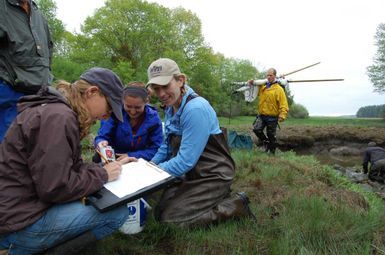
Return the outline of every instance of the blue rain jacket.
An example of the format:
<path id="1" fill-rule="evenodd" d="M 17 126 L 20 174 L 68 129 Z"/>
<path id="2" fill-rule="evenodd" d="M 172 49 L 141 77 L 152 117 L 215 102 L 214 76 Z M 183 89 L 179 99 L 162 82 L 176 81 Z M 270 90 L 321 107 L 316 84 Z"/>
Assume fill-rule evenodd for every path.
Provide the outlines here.
<path id="1" fill-rule="evenodd" d="M 101 126 L 98 132 L 98 135 L 95 139 L 95 146 L 100 142 L 104 140 L 108 141 L 109 146 L 112 146 L 116 153 L 127 153 L 128 156 L 150 160 L 155 154 L 163 141 L 162 126 L 161 120 L 156 109 L 149 105 L 145 105 L 145 118 L 142 124 L 137 131 L 137 133 L 133 137 L 132 129 L 129 121 L 130 117 L 123 108 L 123 122 L 119 122 L 116 118 L 112 117 L 105 121 L 101 120 Z"/>
<path id="2" fill-rule="evenodd" d="M 185 85 L 186 93 L 183 97 L 181 104 L 177 112 L 173 114 L 172 106 L 166 107 L 165 112 L 165 138 L 164 142 L 152 160 L 156 164 L 169 173 L 175 176 L 181 176 L 191 170 L 197 163 L 207 144 L 210 135 L 221 133 L 216 113 L 207 100 L 199 96 L 186 103 L 187 98 L 191 95 L 195 94 L 194 90 L 187 85 Z M 172 150 L 167 137 L 171 135 L 177 135 L 182 137 L 181 144 L 177 156 L 172 157 L 171 152 Z"/>

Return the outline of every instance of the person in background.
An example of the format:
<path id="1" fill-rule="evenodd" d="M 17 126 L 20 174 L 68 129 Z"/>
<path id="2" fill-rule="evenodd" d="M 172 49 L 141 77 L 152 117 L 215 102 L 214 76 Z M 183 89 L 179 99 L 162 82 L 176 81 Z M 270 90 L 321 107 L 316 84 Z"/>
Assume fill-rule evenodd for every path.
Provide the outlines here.
<path id="1" fill-rule="evenodd" d="M 7 130 L 17 114 L 16 104 L 20 97 L 26 95 L 34 94 L 44 85 L 49 85 L 52 81 L 53 77 L 50 71 L 51 60 L 53 45 L 50 35 L 50 32 L 46 21 L 40 12 L 35 2 L 28 0 L 0 0 L 0 142 L 1 144 Z"/>
<path id="2" fill-rule="evenodd" d="M 82 74 L 79 80 L 72 84 L 61 82 L 57 85 L 57 90 L 51 87 L 44 87 L 35 95 L 26 96 L 21 98 L 18 105 L 18 115 L 10 127 L 0 148 L 0 250 L 8 249 L 8 254 L 35 254 L 55 246 L 51 251 L 55 251 L 59 254 L 73 254 L 82 246 L 110 235 L 124 223 L 129 215 L 129 210 L 124 206 L 102 213 L 98 211 L 92 206 L 82 204 L 81 199 L 101 189 L 105 183 L 117 179 L 121 172 L 122 164 L 136 159 L 128 158 L 120 162 L 112 162 L 103 166 L 99 164 L 82 162 L 80 140 L 85 137 L 96 120 L 107 119 L 112 113 L 118 120 L 123 121 L 121 109 L 122 105 L 121 101 L 122 85 L 117 75 L 108 69 L 95 67 Z"/>
<path id="3" fill-rule="evenodd" d="M 180 178 L 181 181 L 165 189 L 155 210 L 155 218 L 162 223 L 170 223 L 185 227 L 192 227 L 205 226 L 231 219 L 244 217 L 249 215 L 248 199 L 245 193 L 230 194 L 235 171 L 235 164 L 231 156 L 226 140 L 220 128 L 215 111 L 206 99 L 196 94 L 192 88 L 187 85 L 186 76 L 182 74 L 176 62 L 167 58 L 161 58 L 151 63 L 148 69 L 148 82 L 146 86 L 150 86 L 165 108 L 165 140 L 151 161 L 172 175 Z"/>
<path id="4" fill-rule="evenodd" d="M 375 181 L 384 182 L 385 178 L 385 149 L 381 147 L 377 146 L 375 142 L 369 142 L 367 147 L 364 152 L 364 156 L 362 165 L 363 167 L 363 173 L 367 174 L 369 172 L 368 178 L 373 181 Z M 368 167 L 368 166 L 370 162 L 370 171 Z"/>
<path id="5" fill-rule="evenodd" d="M 98 148 L 110 146 L 114 149 L 119 160 L 128 157 L 142 158 L 150 161 L 160 146 L 163 140 L 162 129 L 162 124 L 160 118 L 156 109 L 148 104 L 149 98 L 148 90 L 145 87 L 144 83 L 140 82 L 133 82 L 123 89 L 123 94 L 122 98 L 123 102 L 123 123 L 113 117 L 101 121 L 101 125 L 94 143 Z M 100 163 L 100 156 L 96 153 L 92 161 Z"/>
<path id="6" fill-rule="evenodd" d="M 285 92 L 281 85 L 277 82 L 276 77 L 277 72 L 274 68 L 267 69 L 266 79 L 267 77 L 267 82 L 260 87 L 258 94 L 258 114 L 255 121 L 253 125 L 253 131 L 263 144 L 265 148 L 266 152 L 274 154 L 277 146 L 276 139 L 276 130 L 279 122 L 283 122 L 286 118 L 289 110 L 288 104 Z M 249 80 L 248 83 L 250 86 L 254 86 L 254 80 Z M 264 129 L 266 129 L 266 134 L 264 133 Z"/>

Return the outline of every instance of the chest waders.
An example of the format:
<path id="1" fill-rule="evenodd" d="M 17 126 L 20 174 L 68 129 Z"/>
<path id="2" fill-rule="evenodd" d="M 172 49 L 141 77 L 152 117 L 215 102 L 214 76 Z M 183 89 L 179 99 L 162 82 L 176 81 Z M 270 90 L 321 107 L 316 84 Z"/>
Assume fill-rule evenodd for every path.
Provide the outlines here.
<path id="1" fill-rule="evenodd" d="M 155 210 L 155 218 L 161 222 L 176 224 L 180 226 L 187 227 L 207 226 L 233 218 L 239 218 L 249 215 L 248 207 L 245 203 L 245 199 L 237 195 L 231 196 L 231 186 L 235 173 L 235 164 L 231 156 L 224 134 L 211 134 L 204 150 L 195 166 L 183 176 L 182 181 L 170 187 L 165 189 Z M 178 153 L 182 137 L 181 136 L 172 134 L 167 138 L 172 152 L 174 158 Z"/>

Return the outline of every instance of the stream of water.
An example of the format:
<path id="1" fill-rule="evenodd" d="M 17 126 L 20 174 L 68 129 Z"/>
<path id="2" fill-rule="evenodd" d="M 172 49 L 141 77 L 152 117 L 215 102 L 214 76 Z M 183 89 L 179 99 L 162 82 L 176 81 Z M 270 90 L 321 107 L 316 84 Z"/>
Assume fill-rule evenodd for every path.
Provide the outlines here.
<path id="1" fill-rule="evenodd" d="M 313 153 L 308 150 L 295 150 L 295 152 L 299 155 L 312 155 L 322 164 L 333 165 L 337 164 L 343 167 L 361 167 L 363 158 L 359 155 L 351 155 L 347 156 L 337 155 L 331 155 L 333 154 L 323 152 L 319 153 Z"/>

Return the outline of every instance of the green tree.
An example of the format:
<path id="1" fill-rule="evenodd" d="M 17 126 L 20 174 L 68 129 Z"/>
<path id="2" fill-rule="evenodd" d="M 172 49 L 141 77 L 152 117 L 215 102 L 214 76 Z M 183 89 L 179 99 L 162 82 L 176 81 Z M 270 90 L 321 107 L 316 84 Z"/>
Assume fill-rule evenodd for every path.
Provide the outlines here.
<path id="1" fill-rule="evenodd" d="M 220 65 L 219 70 L 222 90 L 226 92 L 225 100 L 221 96 L 221 105 L 222 115 L 229 115 L 233 116 L 240 115 L 251 115 L 255 114 L 256 108 L 257 100 L 251 103 L 244 102 L 244 97 L 242 93 L 234 93 L 240 86 L 233 83 L 236 82 L 245 82 L 250 79 L 256 76 L 259 76 L 259 73 L 250 61 L 246 60 L 231 58 L 226 58 L 223 56 L 220 60 Z"/>
<path id="2" fill-rule="evenodd" d="M 182 8 L 168 9 L 157 4 L 145 2 L 140 0 L 107 0 L 105 6 L 97 10 L 93 16 L 87 18 L 82 28 L 82 34 L 76 35 L 74 40 L 70 42 L 73 48 L 69 58 L 77 63 L 86 63 L 90 65 L 99 65 L 110 68 L 117 72 L 125 82 L 132 80 L 147 80 L 147 67 L 154 60 L 160 57 L 168 57 L 174 59 L 188 78 L 188 82 L 198 93 L 206 98 L 217 108 L 222 102 L 225 92 L 221 90 L 219 72 L 221 58 L 214 54 L 211 48 L 205 45 L 201 29 L 201 22 L 195 14 Z"/>
<path id="3" fill-rule="evenodd" d="M 138 80 L 142 80 L 146 79 L 146 70 L 151 61 L 181 48 L 176 45 L 178 40 L 173 34 L 175 24 L 169 19 L 172 15 L 170 10 L 155 4 L 139 0 L 108 0 L 104 7 L 99 8 L 94 15 L 87 18 L 82 28 L 82 34 L 77 39 L 73 46 L 74 48 L 71 58 L 78 62 L 86 62 L 105 66 L 114 69 L 123 77 L 126 82 L 133 79 Z M 124 67 L 129 69 L 123 72 Z"/>
<path id="4" fill-rule="evenodd" d="M 367 68 L 367 73 L 374 87 L 375 87 L 375 91 L 382 93 L 385 92 L 385 71 L 384 73 L 385 67 L 385 23 L 382 23 L 378 26 L 375 37 L 376 42 L 377 50 L 376 54 L 373 60 L 373 64 Z"/>
<path id="5" fill-rule="evenodd" d="M 291 108 L 290 106 L 289 117 L 292 118 L 296 118 L 301 119 L 308 118 L 309 116 L 308 109 L 307 111 L 306 107 L 300 104 L 292 103 Z"/>
<path id="6" fill-rule="evenodd" d="M 87 18 L 81 28 L 81 33 L 73 35 L 69 32 L 65 32 L 65 38 L 60 56 L 54 61 L 54 65 L 57 78 L 64 79 L 71 81 L 77 78 L 81 71 L 92 66 L 102 66 L 114 70 L 122 79 L 126 83 L 132 80 L 147 81 L 147 67 L 151 62 L 160 57 L 166 57 L 174 59 L 188 78 L 188 84 L 199 94 L 207 99 L 213 106 L 219 115 L 229 115 L 233 110 L 237 113 L 245 112 L 249 113 L 254 111 L 252 106 L 248 105 L 242 100 L 238 100 L 230 113 L 229 109 L 234 100 L 230 94 L 232 89 L 224 80 L 239 81 L 246 80 L 258 73 L 249 61 L 225 58 L 221 53 L 214 54 L 212 49 L 205 44 L 201 29 L 201 22 L 195 14 L 182 8 L 169 9 L 154 3 L 150 3 L 140 0 L 107 0 L 104 6 L 98 9 L 93 16 Z"/>
<path id="7" fill-rule="evenodd" d="M 51 0 L 38 0 L 36 1 L 38 5 L 40 10 L 46 19 L 48 24 L 55 47 L 54 49 L 57 50 L 57 49 L 56 45 L 60 43 L 64 36 L 65 30 L 65 28 L 63 22 L 56 17 L 57 7 L 55 2 Z"/>
<path id="8" fill-rule="evenodd" d="M 368 106 L 360 107 L 356 114 L 356 116 L 360 118 L 360 117 L 371 118 L 384 118 L 385 116 L 385 105 L 372 105 Z"/>

